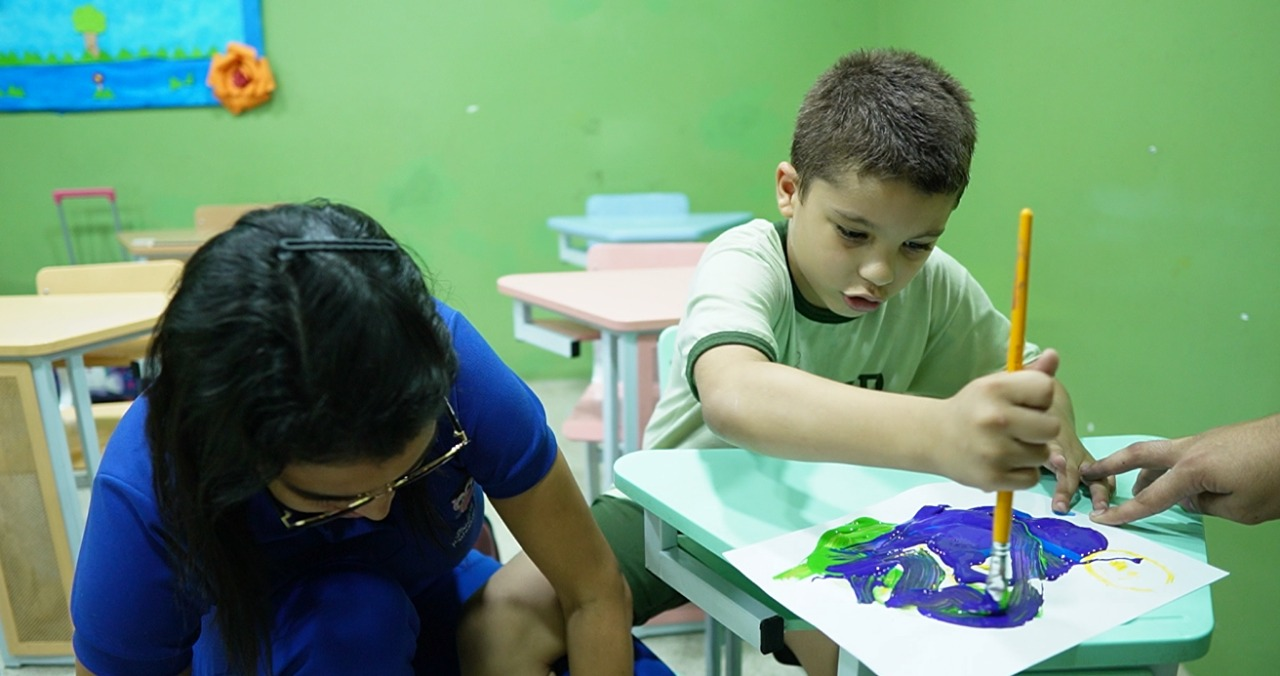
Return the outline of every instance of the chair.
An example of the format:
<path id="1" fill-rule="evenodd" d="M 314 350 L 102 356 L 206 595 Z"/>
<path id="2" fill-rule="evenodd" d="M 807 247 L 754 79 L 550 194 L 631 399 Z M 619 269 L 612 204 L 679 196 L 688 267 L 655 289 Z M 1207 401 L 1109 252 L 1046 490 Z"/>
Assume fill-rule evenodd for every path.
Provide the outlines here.
<path id="1" fill-rule="evenodd" d="M 194 214 L 195 232 L 206 240 L 231 228 L 240 217 L 250 211 L 269 208 L 277 205 L 265 203 L 245 203 L 241 204 L 223 204 L 201 205 L 196 207 Z"/>
<path id="2" fill-rule="evenodd" d="M 228 229 L 246 212 L 275 205 L 262 203 L 203 205 L 195 207 L 193 221 L 195 227 L 187 228 L 150 230 L 131 230 L 120 233 L 118 237 L 130 258 L 137 260 L 168 259 L 186 260 L 209 239 Z"/>
<path id="3" fill-rule="evenodd" d="M 176 260 L 160 259 L 147 261 L 94 264 L 49 266 L 39 269 L 36 275 L 37 293 L 41 295 L 81 293 L 141 292 L 160 291 L 173 292 L 184 264 Z M 132 367 L 132 363 L 144 360 L 150 340 L 148 336 L 115 344 L 86 353 L 84 359 L 86 367 Z M 131 403 L 130 401 L 96 403 L 91 406 L 100 446 L 105 447 L 106 441 Z M 79 434 L 75 433 L 75 411 L 65 406 L 62 411 L 64 424 L 67 428 L 73 463 L 77 468 L 84 468 L 84 455 Z"/>
<path id="4" fill-rule="evenodd" d="M 79 293 L 119 293 L 161 291 L 172 291 L 184 265 L 178 260 L 159 259 L 157 260 L 94 264 L 49 266 L 39 269 L 36 276 L 37 293 L 41 295 Z M 86 353 L 85 366 L 127 366 L 145 356 L 149 338 L 141 338 L 116 344 Z"/>
<path id="5" fill-rule="evenodd" d="M 61 228 L 68 257 L 68 263 L 74 264 L 78 262 L 63 204 L 66 199 L 102 198 L 107 200 L 111 207 L 114 227 L 114 234 L 118 237 L 122 231 L 122 225 L 114 188 L 106 187 L 99 188 L 87 188 L 57 189 L 52 192 L 52 197 L 57 209 Z M 127 256 L 127 252 L 122 244 L 121 251 Z"/>
<path id="6" fill-rule="evenodd" d="M 701 242 L 665 242 L 661 243 L 602 243 L 593 245 L 587 252 L 587 270 L 694 266 L 707 245 Z M 564 438 L 585 443 L 587 450 L 588 480 L 588 498 L 593 499 L 601 492 L 600 479 L 601 445 L 603 438 L 601 363 L 597 360 L 593 372 L 592 382 L 579 398 L 562 428 Z M 652 374 L 651 382 L 640 386 L 640 397 L 637 403 L 639 425 L 642 430 L 656 404 L 658 393 L 658 376 L 656 364 L 656 338 L 650 335 L 639 338 L 637 372 L 641 374 Z"/>
<path id="7" fill-rule="evenodd" d="M 494 559 L 501 561 L 500 555 L 491 522 L 488 516 L 484 516 L 480 533 L 476 541 L 472 548 Z"/>
<path id="8" fill-rule="evenodd" d="M 614 194 L 592 194 L 586 199 L 584 216 L 559 216 L 548 218 L 548 225 L 558 233 L 558 251 L 561 261 L 581 266 L 585 265 L 587 253 L 596 244 L 603 242 L 623 243 L 646 242 L 697 241 L 703 231 L 690 225 L 674 226 L 669 224 L 690 217 L 689 198 L 683 193 L 618 193 Z M 667 224 L 660 233 L 651 232 L 645 224 Z"/>

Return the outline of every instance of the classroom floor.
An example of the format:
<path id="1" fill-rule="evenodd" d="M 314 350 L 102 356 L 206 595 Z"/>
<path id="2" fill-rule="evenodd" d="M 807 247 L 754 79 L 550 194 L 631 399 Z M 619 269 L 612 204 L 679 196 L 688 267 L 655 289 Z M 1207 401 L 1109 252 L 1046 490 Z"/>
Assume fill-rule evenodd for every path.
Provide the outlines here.
<path id="1" fill-rule="evenodd" d="M 697 676 L 705 673 L 703 633 L 698 632 L 669 636 L 646 637 L 643 641 L 679 675 Z M 542 401 L 554 428 L 567 417 L 577 399 L 587 385 L 586 380 L 546 380 L 529 382 L 531 387 Z M 748 645 L 743 648 L 742 676 L 792 676 L 803 674 L 802 669 L 782 665 Z M 586 453 L 584 444 L 561 439 L 561 447 L 585 494 L 586 488 Z M 0 676 L 74 676 L 74 670 L 68 667 L 31 666 L 7 669 L 0 664 Z M 504 562 L 518 553 L 519 547 L 491 508 L 487 513 L 491 517 L 500 554 Z M 1192 676 L 1185 668 L 1181 668 L 1177 676 Z M 87 490 L 82 497 L 87 499 Z"/>

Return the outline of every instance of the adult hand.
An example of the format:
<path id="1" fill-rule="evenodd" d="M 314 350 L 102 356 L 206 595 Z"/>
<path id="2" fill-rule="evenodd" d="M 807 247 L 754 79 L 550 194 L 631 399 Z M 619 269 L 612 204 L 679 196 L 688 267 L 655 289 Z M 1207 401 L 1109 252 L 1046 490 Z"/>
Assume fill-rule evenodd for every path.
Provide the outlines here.
<path id="1" fill-rule="evenodd" d="M 1091 517 L 1095 522 L 1108 525 L 1119 525 L 1152 515 L 1178 504 L 1189 511 L 1213 515 L 1247 524 L 1280 518 L 1280 415 L 1260 420 L 1217 428 L 1189 437 L 1135 443 L 1102 460 L 1082 468 L 1084 477 L 1094 479 L 1110 476 L 1136 468 L 1142 469 L 1134 485 L 1134 498 L 1121 505 L 1094 512 Z"/>

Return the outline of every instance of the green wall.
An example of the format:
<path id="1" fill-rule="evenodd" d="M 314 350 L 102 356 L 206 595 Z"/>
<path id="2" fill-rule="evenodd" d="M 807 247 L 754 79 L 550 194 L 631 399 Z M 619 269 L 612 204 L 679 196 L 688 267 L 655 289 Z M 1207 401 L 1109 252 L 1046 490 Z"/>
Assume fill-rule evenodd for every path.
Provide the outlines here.
<path id="1" fill-rule="evenodd" d="M 526 378 L 582 376 L 588 367 L 512 341 L 508 303 L 493 284 L 504 273 L 562 269 L 545 218 L 579 211 L 591 192 L 684 190 L 697 210 L 745 209 L 773 219 L 771 170 L 787 151 L 793 114 L 806 87 L 841 53 L 861 46 L 901 46 L 938 58 L 973 90 L 981 127 L 972 185 L 943 240 L 946 248 L 968 264 L 999 304 L 1009 302 L 1016 214 L 1025 205 L 1037 210 L 1029 336 L 1064 353 L 1061 376 L 1073 393 L 1082 434 L 1146 433 L 1172 436 L 1280 410 L 1279 204 L 1271 197 L 1280 164 L 1280 89 L 1276 85 L 1280 5 L 1264 0 L 1207 2 L 834 0 L 776 3 L 568 0 L 450 3 L 409 1 L 264 3 L 265 41 L 280 87 L 270 105 L 236 118 L 219 109 L 0 115 L 0 292 L 30 292 L 36 268 L 65 261 L 50 189 L 107 184 L 117 187 L 128 228 L 187 227 L 196 204 L 331 197 L 366 209 L 421 254 L 437 278 L 437 292 L 465 311 L 508 361 Z M 1280 661 L 1270 615 L 1280 602 L 1271 562 L 1280 559 L 1280 523 L 1250 528 L 1210 521 L 1210 560 L 1232 573 L 1213 588 L 1217 628 L 1209 656 L 1189 666 L 1197 674 L 1262 673 Z M 83 251 L 99 260 L 112 256 L 106 214 L 84 202 L 72 209 Z"/>
<path id="2" fill-rule="evenodd" d="M 266 49 L 279 85 L 272 103 L 236 118 L 220 108 L 0 116 L 0 237 L 0 293 L 29 292 L 39 266 L 66 262 L 51 189 L 106 184 L 117 188 L 127 228 L 189 227 L 196 204 L 298 200 L 322 195 L 366 210 L 421 254 L 438 280 L 438 293 L 467 313 L 503 356 L 525 377 L 586 376 L 590 363 L 559 358 L 512 339 L 510 301 L 497 293 L 495 279 L 505 273 L 562 269 L 547 216 L 582 212 L 586 196 L 596 192 L 684 191 L 695 210 L 770 212 L 772 167 L 787 151 L 793 113 L 808 84 L 847 47 L 868 42 L 872 31 L 864 13 L 842 0 L 807 1 L 804 16 L 785 18 L 773 4 L 663 0 L 608 3 L 598 0 L 435 2 L 405 0 L 359 2 L 263 2 Z M 119 255 L 109 235 L 110 212 L 83 201 L 66 203 L 85 235 L 78 244 L 92 261 Z M 805 40 L 777 32 L 784 18 Z"/>
<path id="3" fill-rule="evenodd" d="M 898 0 L 881 3 L 876 40 L 929 53 L 971 88 L 981 125 L 972 183 L 942 242 L 982 280 L 998 304 L 1010 302 L 1016 218 L 1023 205 L 1036 209 L 1028 337 L 1063 352 L 1062 378 L 1072 392 L 1081 434 L 1147 433 L 1172 437 L 1280 410 L 1280 203 L 1273 196 L 1280 173 L 1280 90 L 1276 83 L 1280 5 L 1266 0 L 1217 2 L 941 2 Z M 1208 656 L 1188 666 L 1197 675 L 1273 673 L 1280 661 L 1272 616 L 1280 601 L 1273 563 L 1280 558 L 1280 522 L 1251 528 L 1213 520 L 1207 526 L 1211 562 L 1232 574 L 1213 588 L 1216 628 Z"/>

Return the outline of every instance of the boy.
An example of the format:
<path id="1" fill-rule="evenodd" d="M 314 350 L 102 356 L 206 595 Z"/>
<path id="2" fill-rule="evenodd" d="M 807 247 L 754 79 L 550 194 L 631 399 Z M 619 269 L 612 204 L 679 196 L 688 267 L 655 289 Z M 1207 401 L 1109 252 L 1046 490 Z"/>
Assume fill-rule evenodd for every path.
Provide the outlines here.
<path id="1" fill-rule="evenodd" d="M 935 247 L 968 182 L 977 129 L 968 91 L 935 63 L 912 53 L 887 50 L 855 53 L 840 59 L 808 92 L 797 119 L 790 160 L 775 170 L 776 199 L 785 222 L 775 226 L 761 219 L 729 230 L 711 243 L 700 261 L 679 330 L 670 381 L 645 431 L 645 449 L 736 446 L 789 459 L 851 463 L 935 473 L 987 491 L 1029 488 L 1046 465 L 1058 476 L 1053 508 L 1063 513 L 1079 483 L 1079 465 L 1089 457 L 1074 432 L 1070 400 L 1055 378 L 1058 354 L 1026 345 L 1027 370 L 1003 374 L 1010 325 L 963 266 Z M 637 624 L 684 600 L 644 567 L 642 509 L 620 495 L 605 494 L 592 511 L 618 557 L 630 585 Z M 537 608 L 544 627 L 555 627 L 555 597 L 523 556 L 495 576 L 487 592 L 489 622 Z M 786 641 L 809 673 L 834 673 L 837 650 L 817 632 L 788 633 Z M 1095 509 L 1107 505 L 1112 484 L 1099 482 L 1090 486 Z M 564 644 L 546 636 L 527 642 L 558 656 Z"/>

